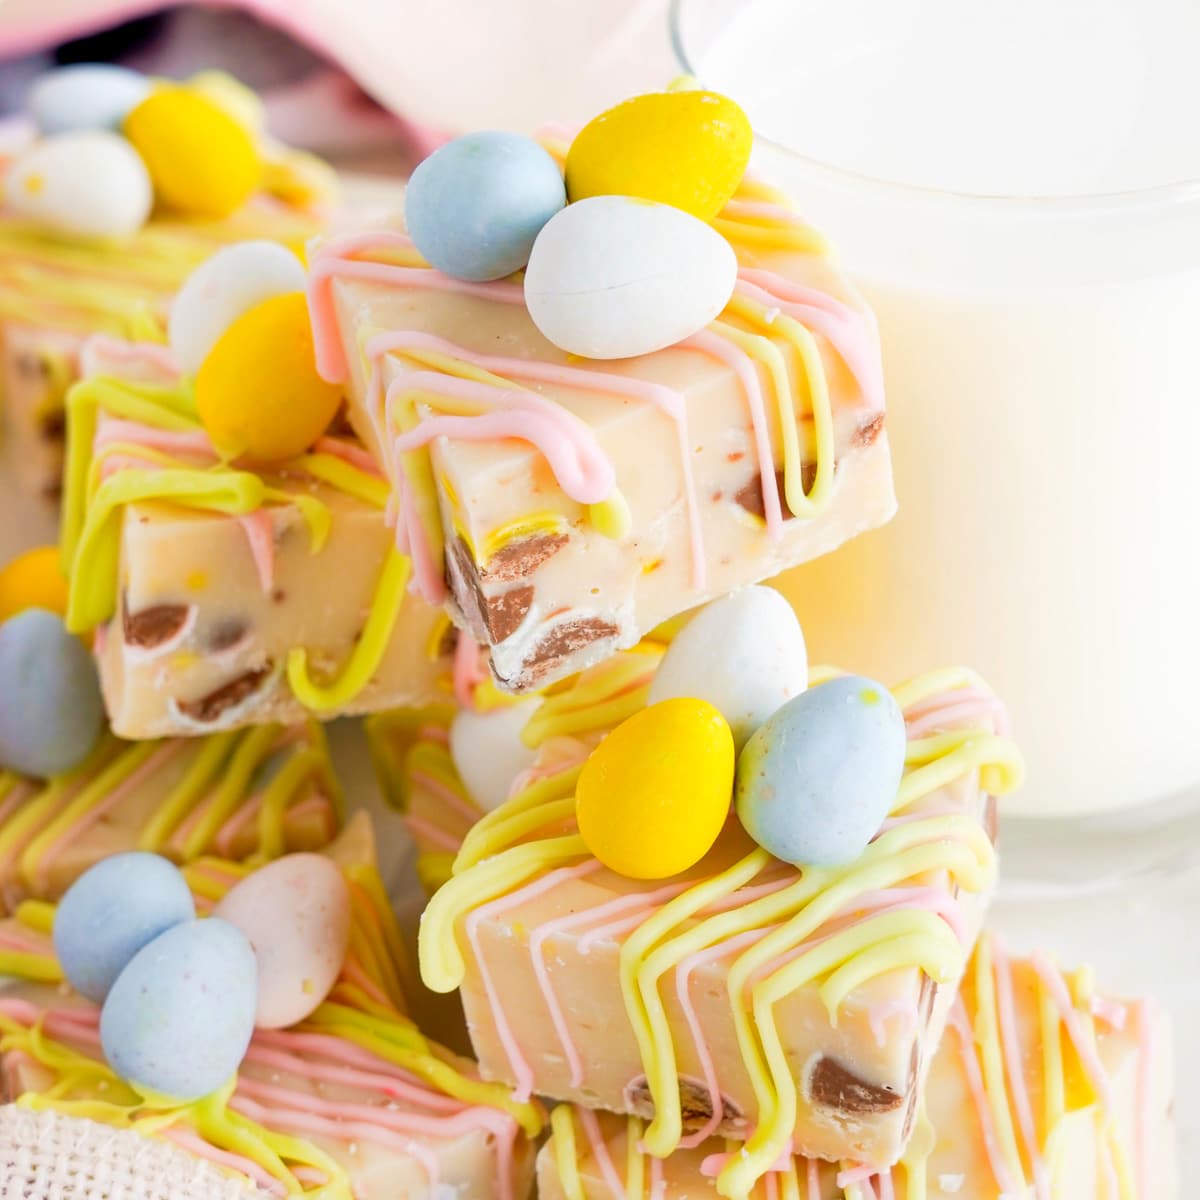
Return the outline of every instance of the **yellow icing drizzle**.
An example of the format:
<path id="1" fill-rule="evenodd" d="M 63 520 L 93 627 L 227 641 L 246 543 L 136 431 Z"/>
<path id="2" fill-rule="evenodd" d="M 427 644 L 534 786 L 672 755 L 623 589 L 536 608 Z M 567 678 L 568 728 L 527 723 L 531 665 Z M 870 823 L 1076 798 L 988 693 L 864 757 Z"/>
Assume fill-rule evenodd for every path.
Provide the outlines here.
<path id="1" fill-rule="evenodd" d="M 68 451 L 61 546 L 63 563 L 71 581 L 67 624 L 78 633 L 106 622 L 116 612 L 123 511 L 131 504 L 155 500 L 211 513 L 241 516 L 272 506 L 295 506 L 307 528 L 312 554 L 320 553 L 329 535 L 333 518 L 328 504 L 304 491 L 273 486 L 256 473 L 218 463 L 204 467 L 158 449 L 116 443 L 93 453 L 100 412 L 171 434 L 201 434 L 192 391 L 183 383 L 172 386 L 148 385 L 98 377 L 77 384 L 69 393 Z M 409 560 L 392 549 L 384 563 L 363 632 L 333 681 L 314 680 L 304 647 L 293 647 L 286 660 L 286 677 L 293 694 L 308 710 L 324 714 L 348 705 L 370 682 L 389 646 L 403 601 Z M 388 491 L 385 482 L 330 453 L 314 452 L 281 466 L 281 477 L 299 471 L 377 510 L 386 507 Z M 102 469 L 107 458 L 131 454 L 152 466 L 123 468 L 103 478 Z"/>

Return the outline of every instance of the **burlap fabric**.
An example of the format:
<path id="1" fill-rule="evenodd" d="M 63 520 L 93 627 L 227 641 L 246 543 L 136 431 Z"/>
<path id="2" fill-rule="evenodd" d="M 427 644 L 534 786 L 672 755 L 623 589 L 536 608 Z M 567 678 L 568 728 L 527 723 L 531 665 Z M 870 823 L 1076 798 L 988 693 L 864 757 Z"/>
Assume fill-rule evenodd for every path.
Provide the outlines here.
<path id="1" fill-rule="evenodd" d="M 265 1200 L 265 1193 L 237 1182 L 209 1164 L 168 1143 L 79 1118 L 48 1112 L 33 1112 L 10 1104 L 0 1106 L 0 1200 Z"/>

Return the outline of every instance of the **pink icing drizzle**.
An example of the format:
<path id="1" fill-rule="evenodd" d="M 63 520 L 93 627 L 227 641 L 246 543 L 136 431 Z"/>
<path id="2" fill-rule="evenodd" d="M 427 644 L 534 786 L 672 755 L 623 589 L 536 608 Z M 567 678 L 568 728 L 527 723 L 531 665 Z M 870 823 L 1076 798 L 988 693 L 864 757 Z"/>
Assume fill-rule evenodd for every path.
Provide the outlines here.
<path id="1" fill-rule="evenodd" d="M 124 371 L 135 371 L 149 382 L 171 383 L 178 379 L 181 370 L 169 347 L 153 343 L 130 342 L 104 334 L 93 334 L 82 346 L 80 352 L 81 372 L 85 377 L 105 373 L 110 364 Z"/>
<path id="2" fill-rule="evenodd" d="M 1000 937 L 992 937 L 993 971 L 996 987 L 997 1011 L 1001 1048 L 1021 1138 L 1032 1167 L 1035 1195 L 1044 1200 L 1050 1196 L 1050 1183 L 1045 1162 L 1042 1158 L 1027 1085 L 1016 1019 L 1011 963 Z"/>
<path id="3" fill-rule="evenodd" d="M 461 710 L 475 711 L 474 689 L 486 678 L 486 673 L 481 664 L 481 651 L 479 646 L 466 631 L 460 630 L 456 642 L 452 668 L 453 689 L 456 703 Z"/>
<path id="4" fill-rule="evenodd" d="M 440 804 L 453 810 L 455 814 L 472 826 L 479 818 L 479 811 L 453 789 L 431 775 L 419 769 L 412 769 L 409 773 L 409 780 L 429 793 Z"/>
<path id="5" fill-rule="evenodd" d="M 360 446 L 342 439 L 324 435 L 313 445 L 314 452 L 332 456 L 375 478 L 383 479 L 384 475 L 369 453 Z"/>
<path id="6" fill-rule="evenodd" d="M 601 866 L 596 859 L 588 859 L 572 867 L 557 869 L 518 890 L 473 910 L 466 920 L 465 929 L 475 961 L 478 965 L 488 1002 L 495 1016 L 497 1033 L 517 1081 L 513 1097 L 520 1102 L 527 1101 L 533 1093 L 533 1071 L 523 1053 L 500 1002 L 492 974 L 485 961 L 479 940 L 479 926 L 484 917 L 499 915 L 550 890 L 561 882 L 586 876 Z"/>
<path id="7" fill-rule="evenodd" d="M 417 332 L 380 333 L 368 341 L 365 350 L 372 372 L 369 391 L 373 407 L 378 407 L 381 384 L 381 359 L 390 352 L 410 349 L 432 351 L 451 356 L 493 373 L 587 391 L 625 396 L 656 406 L 675 424 L 688 518 L 693 588 L 703 589 L 706 575 L 703 541 L 691 459 L 686 400 L 680 392 L 667 386 L 610 372 L 511 357 L 475 353 L 441 338 Z"/>
<path id="8" fill-rule="evenodd" d="M 980 1068 L 976 1057 L 973 1032 L 961 998 L 957 996 L 950 1010 L 948 1024 L 958 1038 L 967 1085 L 974 1104 L 985 1151 L 993 1176 L 1003 1193 L 1017 1195 L 1022 1182 L 1013 1179 L 1000 1151 Z"/>
<path id="9" fill-rule="evenodd" d="M 248 513 L 238 515 L 236 519 L 245 534 L 259 580 L 261 592 L 268 595 L 274 587 L 275 575 L 275 554 L 273 522 L 270 513 L 265 509 L 261 508 Z"/>
<path id="10" fill-rule="evenodd" d="M 425 818 L 409 813 L 404 817 L 404 823 L 414 840 L 429 847 L 434 847 L 454 853 L 461 847 L 461 837 L 441 829 Z"/>
<path id="11" fill-rule="evenodd" d="M 1030 956 L 1030 963 L 1049 993 L 1059 1013 L 1091 1084 L 1105 1110 L 1111 1111 L 1112 1103 L 1111 1090 L 1106 1072 L 1092 1040 L 1082 1026 L 1079 1015 L 1072 1001 L 1065 982 L 1058 968 L 1041 952 L 1036 952 Z"/>
<path id="12" fill-rule="evenodd" d="M 41 856 L 33 872 L 32 882 L 35 889 L 43 894 L 49 890 L 49 877 L 54 864 L 64 849 L 122 802 L 148 779 L 152 777 L 182 752 L 188 743 L 182 739 L 165 742 L 155 750 L 133 771 L 106 795 L 95 803 L 52 843 Z"/>
<path id="13" fill-rule="evenodd" d="M 783 534 L 783 518 L 780 496 L 774 468 L 774 457 L 770 442 L 763 391 L 756 366 L 748 355 L 726 339 L 708 329 L 704 329 L 677 344 L 678 348 L 695 350 L 722 361 L 736 375 L 741 385 L 749 411 L 758 462 L 764 503 L 764 516 L 769 537 L 777 542 Z"/>

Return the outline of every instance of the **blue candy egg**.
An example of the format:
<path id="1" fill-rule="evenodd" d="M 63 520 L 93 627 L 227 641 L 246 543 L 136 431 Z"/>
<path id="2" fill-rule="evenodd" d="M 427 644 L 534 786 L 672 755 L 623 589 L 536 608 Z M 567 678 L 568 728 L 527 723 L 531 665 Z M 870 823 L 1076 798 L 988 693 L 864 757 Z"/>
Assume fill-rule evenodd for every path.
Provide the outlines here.
<path id="1" fill-rule="evenodd" d="M 864 677 L 850 676 L 830 680 L 788 701 L 760 726 L 747 743 L 739 759 L 735 792 L 737 815 L 752 838 L 776 857 L 799 866 L 839 866 L 854 860 L 876 834 L 894 802 L 903 771 L 907 739 L 903 717 L 892 695 L 881 685 Z"/>
<path id="2" fill-rule="evenodd" d="M 103 1049 L 110 1066 L 123 1079 L 143 1090 L 187 1102 L 209 1094 L 233 1078 L 246 1052 L 254 1030 L 257 999 L 257 965 L 248 939 L 230 924 L 215 917 L 176 925 L 141 949 L 116 980 L 103 1006 L 100 1028 Z"/>
<path id="3" fill-rule="evenodd" d="M 42 75 L 33 85 L 27 99 L 27 107 L 39 130 L 45 135 L 76 131 L 102 129 L 118 130 L 128 113 L 149 95 L 152 85 L 147 77 L 133 70 L 105 64 L 76 64 L 62 67 Z"/>
<path id="4" fill-rule="evenodd" d="M 102 699 L 95 665 L 85 646 L 67 631 L 59 615 L 37 608 L 25 610 L 0 625 L 0 765 L 27 775 L 45 777 L 72 770 L 87 757 L 101 732 L 104 720 Z"/>
<path id="5" fill-rule="evenodd" d="M 492 130 L 464 135 L 442 146 L 416 168 L 407 186 L 405 214 L 409 233 L 418 251 L 429 263 L 449 276 L 470 281 L 494 280 L 508 275 L 526 265 L 538 231 L 567 203 L 562 172 L 548 152 L 530 138 Z"/>
<path id="6" fill-rule="evenodd" d="M 53 934 L 56 953 L 68 981 L 78 992 L 101 1004 L 123 970 L 142 948 L 173 926 L 195 919 L 194 899 L 180 870 L 166 858 L 150 853 L 130 852 L 103 859 L 78 878 L 63 897 L 56 912 Z"/>

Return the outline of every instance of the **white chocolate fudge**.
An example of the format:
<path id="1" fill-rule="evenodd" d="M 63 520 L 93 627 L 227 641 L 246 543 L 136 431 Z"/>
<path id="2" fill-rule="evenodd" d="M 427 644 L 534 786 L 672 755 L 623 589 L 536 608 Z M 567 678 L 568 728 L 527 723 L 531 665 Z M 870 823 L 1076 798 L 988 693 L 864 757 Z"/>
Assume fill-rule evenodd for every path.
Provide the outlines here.
<path id="1" fill-rule="evenodd" d="M 77 632 L 93 631 L 106 705 L 115 733 L 136 738 L 202 733 L 267 722 L 286 722 L 430 702 L 439 695 L 448 626 L 443 614 L 407 591 L 408 561 L 394 549 L 385 514 L 386 487 L 353 437 L 327 435 L 310 453 L 263 473 L 220 463 L 196 416 L 189 391 L 177 380 L 145 382 L 156 348 L 126 350 L 121 379 L 102 373 L 78 384 L 70 396 L 70 447 L 62 538 L 72 586 L 67 624 Z"/>
<path id="2" fill-rule="evenodd" d="M 451 879 L 433 896 L 420 929 L 422 977 L 436 991 L 460 987 L 472 1042 L 484 1074 L 529 1093 L 653 1119 L 644 1142 L 661 1157 L 690 1139 L 720 1134 L 749 1141 L 730 1168 L 729 1194 L 744 1195 L 786 1149 L 885 1167 L 897 1161 L 914 1128 L 925 1076 L 986 907 L 994 877 L 991 798 L 1015 787 L 1021 772 L 1020 755 L 1003 734 L 1003 710 L 990 692 L 968 671 L 934 673 L 895 690 L 909 736 L 905 773 L 889 819 L 861 856 L 844 867 L 797 870 L 752 844 L 734 818 L 699 866 L 671 879 L 645 882 L 619 876 L 591 857 L 578 831 L 573 804 L 579 766 L 533 782 L 477 824 L 462 844 Z"/>
<path id="3" fill-rule="evenodd" d="M 1087 971 L 1064 974 L 1044 955 L 1012 960 L 996 941 L 985 936 L 951 1015 L 951 1030 L 932 1061 L 919 1127 L 897 1167 L 874 1173 L 849 1160 L 836 1164 L 792 1157 L 756 1187 L 755 1198 L 802 1197 L 806 1200 L 996 1200 L 1047 1197 L 1063 1200 L 1163 1198 L 1179 1194 L 1172 1112 L 1170 1034 L 1165 1015 L 1147 1000 L 1126 1003 L 1094 991 Z M 553 1115 L 554 1135 L 538 1156 L 539 1200 L 619 1200 L 648 1193 L 660 1200 L 717 1200 L 716 1172 L 736 1147 L 716 1139 L 655 1161 L 636 1150 L 645 1122 L 561 1106 Z"/>
<path id="4" fill-rule="evenodd" d="M 121 240 L 89 239 L 52 231 L 5 211 L 0 199 L 0 409 L 17 473 L 26 492 L 57 503 L 62 485 L 66 393 L 82 372 L 81 352 L 86 339 L 93 334 L 164 342 L 171 299 L 190 273 L 221 246 L 249 239 L 269 239 L 298 249 L 325 225 L 325 207 L 334 194 L 328 169 L 309 156 L 281 150 L 269 165 L 265 188 L 240 210 L 223 220 L 189 220 L 157 212 L 141 231 Z M 0 175 L 9 165 L 0 154 Z"/>
<path id="5" fill-rule="evenodd" d="M 447 600 L 457 622 L 488 648 L 496 682 L 513 693 L 538 688 L 634 644 L 664 619 L 826 552 L 891 518 L 894 508 L 877 335 L 873 317 L 828 256 L 822 243 L 769 188 L 747 182 L 714 225 L 736 251 L 740 269 L 736 293 L 719 319 L 689 339 L 652 354 L 600 363 L 569 356 L 544 339 L 528 315 L 520 282 L 464 284 L 426 266 L 401 233 L 382 232 L 332 239 L 312 252 L 310 296 L 321 373 L 349 385 L 351 421 L 369 449 L 386 468 L 399 508 L 398 537 L 413 557 L 417 585 L 428 600 Z"/>
<path id="6" fill-rule="evenodd" d="M 513 1103 L 504 1089 L 478 1081 L 473 1065 L 425 1038 L 405 1014 L 401 939 L 369 855 L 361 855 L 361 829 L 354 830 L 330 852 L 342 868 L 352 895 L 352 927 L 349 954 L 331 996 L 300 1026 L 256 1032 L 233 1088 L 195 1104 L 157 1109 L 133 1092 L 105 1065 L 98 1041 L 99 1009 L 63 986 L 48 934 L 54 917 L 50 906 L 26 906 L 16 919 L 0 922 L 0 940 L 23 943 L 23 956 L 0 954 L 0 965 L 22 981 L 0 993 L 0 1091 L 5 1099 L 36 1111 L 57 1112 L 121 1128 L 139 1117 L 139 1133 L 167 1141 L 255 1193 L 310 1197 L 369 1197 L 373 1200 L 433 1200 L 451 1194 L 494 1200 L 525 1200 L 533 1176 L 533 1140 L 545 1118 L 537 1105 Z M 204 859 L 185 870 L 202 915 L 246 870 L 221 859 Z M 170 1122 L 152 1118 L 173 1113 Z"/>
<path id="7" fill-rule="evenodd" d="M 88 867 L 110 855 L 136 849 L 157 852 L 184 863 L 214 852 L 232 860 L 272 858 L 286 852 L 320 849 L 332 840 L 340 827 L 343 802 L 321 726 L 312 722 L 291 727 L 264 725 L 253 730 L 195 738 L 127 743 L 107 734 L 86 761 L 73 772 L 42 782 L 0 772 L 0 913 L 11 912 L 25 899 L 57 900 Z"/>

